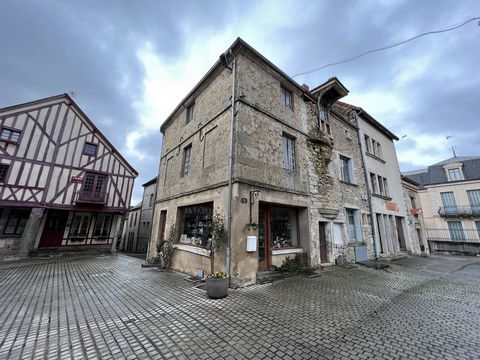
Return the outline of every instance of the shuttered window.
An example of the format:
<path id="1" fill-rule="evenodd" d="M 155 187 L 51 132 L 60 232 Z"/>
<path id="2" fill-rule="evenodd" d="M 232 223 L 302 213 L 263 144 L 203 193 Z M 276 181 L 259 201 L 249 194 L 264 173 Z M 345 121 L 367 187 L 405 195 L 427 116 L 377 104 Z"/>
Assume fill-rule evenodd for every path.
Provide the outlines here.
<path id="1" fill-rule="evenodd" d="M 454 240 L 465 240 L 465 235 L 461 221 L 448 221 L 448 227 L 451 239 Z"/>
<path id="2" fill-rule="evenodd" d="M 480 214 L 480 190 L 467 190 L 467 194 L 470 205 L 474 214 Z"/>

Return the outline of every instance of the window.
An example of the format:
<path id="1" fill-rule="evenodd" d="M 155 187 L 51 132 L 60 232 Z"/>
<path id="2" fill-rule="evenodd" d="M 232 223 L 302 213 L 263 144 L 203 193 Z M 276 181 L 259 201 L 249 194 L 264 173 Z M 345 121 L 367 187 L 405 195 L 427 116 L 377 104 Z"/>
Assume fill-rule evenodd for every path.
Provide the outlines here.
<path id="1" fill-rule="evenodd" d="M 475 222 L 477 233 L 480 239 L 480 221 L 475 221 Z"/>
<path id="2" fill-rule="evenodd" d="M 376 142 L 376 145 L 374 149 L 373 148 L 374 152 L 374 155 L 378 157 L 378 158 L 382 158 L 382 154 L 381 147 L 380 143 Z"/>
<path id="3" fill-rule="evenodd" d="M 73 238 L 83 238 L 87 237 L 89 223 L 90 221 L 90 214 L 86 213 L 75 213 L 73 221 L 71 226 L 70 237 Z"/>
<path id="4" fill-rule="evenodd" d="M 442 192 L 441 194 L 440 192 L 442 202 L 444 207 L 444 211 L 446 215 L 454 215 L 458 213 L 458 211 L 455 199 L 454 194 L 453 192 Z"/>
<path id="5" fill-rule="evenodd" d="M 191 105 L 187 107 L 187 117 L 186 122 L 187 124 L 193 121 L 194 120 L 195 104 L 196 103 L 192 103 Z"/>
<path id="6" fill-rule="evenodd" d="M 331 128 L 329 122 L 328 113 L 326 109 L 322 106 L 321 106 L 319 110 L 320 126 L 320 130 L 323 132 L 329 134 L 327 135 L 331 135 Z"/>
<path id="7" fill-rule="evenodd" d="M 282 87 L 281 89 L 282 97 L 282 101 L 285 107 L 291 109 L 293 108 L 292 97 L 292 92 L 289 91 Z"/>
<path id="8" fill-rule="evenodd" d="M 16 144 L 18 143 L 21 133 L 20 131 L 6 128 L 2 128 L 0 136 L 0 141 L 4 141 L 9 142 Z"/>
<path id="9" fill-rule="evenodd" d="M 372 152 L 371 150 L 371 146 L 370 139 L 368 135 L 364 135 L 365 144 L 365 148 L 367 153 L 371 153 Z"/>
<path id="10" fill-rule="evenodd" d="M 352 139 L 351 136 L 350 131 L 348 129 L 344 128 L 344 132 L 347 139 L 351 140 Z"/>
<path id="11" fill-rule="evenodd" d="M 83 188 L 82 190 L 83 194 L 87 194 L 96 197 L 100 197 L 105 195 L 107 182 L 107 176 L 102 174 L 90 173 L 86 173 L 83 184 Z"/>
<path id="12" fill-rule="evenodd" d="M 448 169 L 448 173 L 449 181 L 457 181 L 462 180 L 461 172 L 459 168 L 456 168 L 452 169 Z"/>
<path id="13" fill-rule="evenodd" d="M 106 238 L 109 236 L 111 223 L 112 215 L 108 214 L 98 214 L 97 217 L 94 230 L 93 236 L 95 237 Z"/>
<path id="14" fill-rule="evenodd" d="M 183 231 L 180 238 L 180 242 L 200 246 L 207 246 L 211 241 L 211 225 L 213 214 L 213 203 L 203 204 L 180 208 L 180 213 L 183 218 Z"/>
<path id="15" fill-rule="evenodd" d="M 190 171 L 191 159 L 191 152 L 192 146 L 190 145 L 184 148 L 183 164 L 182 169 L 182 176 L 186 176 L 188 175 Z"/>
<path id="16" fill-rule="evenodd" d="M 340 172 L 341 178 L 344 182 L 353 183 L 354 183 L 353 164 L 351 159 L 344 156 L 340 155 Z"/>
<path id="17" fill-rule="evenodd" d="M 370 173 L 371 188 L 373 193 L 378 193 L 377 178 L 377 177 L 374 173 Z"/>
<path id="18" fill-rule="evenodd" d="M 8 169 L 9 171 L 9 165 L 1 164 L 0 165 L 0 183 L 5 183 L 7 179 Z"/>
<path id="19" fill-rule="evenodd" d="M 12 209 L 8 217 L 3 233 L 5 235 L 10 235 L 21 236 L 24 230 L 30 214 L 30 210 L 24 210 Z"/>
<path id="20" fill-rule="evenodd" d="M 149 199 L 149 207 L 152 207 L 153 205 L 153 201 L 154 195 L 152 194 L 150 194 Z"/>
<path id="21" fill-rule="evenodd" d="M 447 222 L 451 240 L 465 240 L 465 236 L 463 228 L 462 223 L 461 221 L 449 221 Z"/>
<path id="22" fill-rule="evenodd" d="M 91 156 L 95 156 L 97 151 L 97 145 L 95 144 L 89 143 L 85 143 L 83 151 L 83 154 Z"/>
<path id="23" fill-rule="evenodd" d="M 410 195 L 409 197 L 411 202 L 411 206 L 413 209 L 417 208 L 416 203 L 415 197 L 414 195 Z"/>
<path id="24" fill-rule="evenodd" d="M 137 224 L 137 213 L 135 213 L 134 216 L 134 222 L 133 226 L 136 226 Z"/>
<path id="25" fill-rule="evenodd" d="M 480 215 L 480 190 L 467 190 L 467 194 L 473 215 Z"/>
<path id="26" fill-rule="evenodd" d="M 360 232 L 360 226 L 358 210 L 352 209 L 348 209 L 347 207 L 346 211 L 347 223 L 347 231 L 349 240 L 353 240 L 357 241 L 361 240 Z"/>
<path id="27" fill-rule="evenodd" d="M 273 248 L 277 248 L 294 247 L 298 245 L 297 236 L 298 231 L 297 222 L 297 209 L 293 208 L 275 207 L 271 207 L 270 210 L 271 244 Z"/>
<path id="28" fill-rule="evenodd" d="M 295 139 L 286 135 L 283 135 L 282 139 L 283 145 L 283 167 L 291 171 L 295 171 Z"/>

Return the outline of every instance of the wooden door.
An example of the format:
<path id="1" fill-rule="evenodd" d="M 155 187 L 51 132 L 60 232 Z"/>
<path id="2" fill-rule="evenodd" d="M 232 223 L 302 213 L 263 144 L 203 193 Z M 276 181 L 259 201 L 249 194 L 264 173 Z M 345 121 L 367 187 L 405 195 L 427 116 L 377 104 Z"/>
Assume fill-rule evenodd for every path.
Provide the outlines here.
<path id="1" fill-rule="evenodd" d="M 49 210 L 44 228 L 40 242 L 39 247 L 56 247 L 61 246 L 66 225 L 68 215 L 68 211 L 61 211 Z"/>
<path id="2" fill-rule="evenodd" d="M 319 222 L 319 235 L 320 259 L 321 263 L 327 263 L 328 261 L 328 255 L 327 251 L 328 251 L 327 245 L 326 230 L 326 223 L 324 222 Z"/>
<path id="3" fill-rule="evenodd" d="M 259 212 L 258 245 L 258 270 L 263 271 L 267 270 L 270 266 L 271 262 L 270 257 L 271 257 L 270 250 L 270 235 L 269 216 L 267 208 L 260 208 Z"/>

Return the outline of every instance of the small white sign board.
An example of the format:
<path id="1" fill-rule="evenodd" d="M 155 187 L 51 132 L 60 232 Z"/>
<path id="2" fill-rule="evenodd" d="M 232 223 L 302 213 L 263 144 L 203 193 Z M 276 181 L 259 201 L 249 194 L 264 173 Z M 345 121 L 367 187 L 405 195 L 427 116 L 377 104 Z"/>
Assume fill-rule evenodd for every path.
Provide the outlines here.
<path id="1" fill-rule="evenodd" d="M 257 236 L 247 236 L 247 252 L 256 252 L 257 250 Z"/>

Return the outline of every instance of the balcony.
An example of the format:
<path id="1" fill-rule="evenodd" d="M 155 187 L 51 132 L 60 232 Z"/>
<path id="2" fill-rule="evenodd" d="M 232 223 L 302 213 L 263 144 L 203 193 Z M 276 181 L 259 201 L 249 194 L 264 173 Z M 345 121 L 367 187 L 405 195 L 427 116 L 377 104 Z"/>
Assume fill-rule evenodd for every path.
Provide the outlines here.
<path id="1" fill-rule="evenodd" d="M 445 229 L 426 229 L 427 239 L 431 241 L 454 242 L 480 243 L 480 231 L 476 229 L 457 229 L 453 230 Z"/>
<path id="2" fill-rule="evenodd" d="M 475 206 L 467 205 L 459 205 L 457 206 L 443 206 L 438 209 L 438 214 L 443 217 L 469 217 L 480 216 L 480 205 L 473 205 Z"/>
<path id="3" fill-rule="evenodd" d="M 98 193 L 99 192 L 94 192 L 82 191 L 82 190 L 77 192 L 77 198 L 76 202 L 79 203 L 84 203 L 93 204 L 104 205 L 106 201 L 106 192 Z"/>

